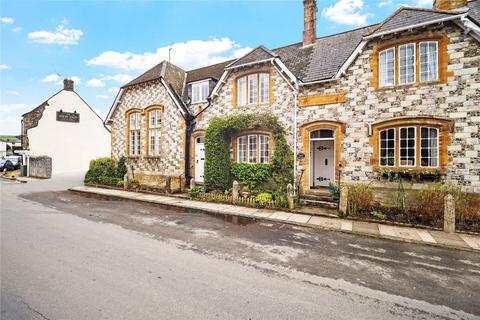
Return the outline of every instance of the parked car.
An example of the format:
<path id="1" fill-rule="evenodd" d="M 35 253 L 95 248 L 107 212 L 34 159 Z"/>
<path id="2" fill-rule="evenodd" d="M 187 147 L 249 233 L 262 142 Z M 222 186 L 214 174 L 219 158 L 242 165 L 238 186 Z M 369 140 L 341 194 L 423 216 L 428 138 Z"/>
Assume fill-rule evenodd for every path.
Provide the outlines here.
<path id="1" fill-rule="evenodd" d="M 3 172 L 5 168 L 7 171 L 11 171 L 15 170 L 15 168 L 13 164 L 10 160 L 6 159 L 1 159 L 0 162 L 0 171 Z"/>
<path id="2" fill-rule="evenodd" d="M 20 169 L 22 162 L 22 157 L 18 156 L 6 156 L 5 159 L 10 160 L 14 166 L 15 170 Z"/>

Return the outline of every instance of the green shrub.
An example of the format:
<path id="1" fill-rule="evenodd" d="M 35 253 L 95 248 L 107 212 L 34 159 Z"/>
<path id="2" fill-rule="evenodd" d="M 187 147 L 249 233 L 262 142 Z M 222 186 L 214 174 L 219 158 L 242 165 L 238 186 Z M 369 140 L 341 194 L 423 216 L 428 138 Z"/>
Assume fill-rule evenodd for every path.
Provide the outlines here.
<path id="1" fill-rule="evenodd" d="M 269 164 L 256 164 L 240 163 L 236 163 L 231 165 L 231 173 L 233 177 L 248 188 L 248 190 L 254 190 L 261 184 L 269 181 L 272 177 L 273 166 Z"/>
<path id="2" fill-rule="evenodd" d="M 372 215 L 372 216 L 382 220 L 386 219 L 385 218 L 385 216 L 381 211 L 375 210 L 369 213 Z"/>
<path id="3" fill-rule="evenodd" d="M 189 193 L 191 198 L 197 198 L 200 194 L 204 192 L 204 189 L 201 187 L 197 186 L 195 187 L 190 189 Z"/>
<path id="4" fill-rule="evenodd" d="M 122 181 L 124 177 L 127 172 L 126 161 L 126 159 L 123 155 L 119 160 L 117 164 L 116 173 L 117 178 L 122 179 Z"/>
<path id="5" fill-rule="evenodd" d="M 256 196 L 255 200 L 258 206 L 263 207 L 267 206 L 272 200 L 272 195 L 268 193 L 260 193 L 260 194 Z"/>
<path id="6" fill-rule="evenodd" d="M 284 135 L 284 130 L 275 117 L 268 115 L 249 114 L 247 115 L 236 115 L 228 117 L 218 118 L 212 119 L 206 131 L 205 138 L 205 185 L 207 190 L 227 190 L 231 185 L 231 172 L 230 147 L 232 135 L 245 131 L 257 129 L 268 130 L 272 132 L 273 142 L 275 146 L 275 150 L 271 161 L 273 169 L 272 173 L 273 179 L 276 183 L 277 188 L 286 188 L 286 185 L 293 182 L 293 153 L 286 141 Z"/>
<path id="7" fill-rule="evenodd" d="M 84 183 L 95 183 L 111 185 L 116 185 L 117 181 L 116 172 L 116 166 L 114 160 L 107 158 L 100 158 L 90 161 L 89 169 L 85 176 Z"/>
<path id="8" fill-rule="evenodd" d="M 373 192 L 373 188 L 368 184 L 349 184 L 345 186 L 348 190 L 347 205 L 347 214 L 355 215 L 361 212 L 370 212 L 374 205 L 373 200 L 374 196 Z"/>
<path id="9" fill-rule="evenodd" d="M 117 187 L 124 187 L 124 182 L 122 178 L 122 180 L 118 179 L 117 184 L 116 182 Z"/>

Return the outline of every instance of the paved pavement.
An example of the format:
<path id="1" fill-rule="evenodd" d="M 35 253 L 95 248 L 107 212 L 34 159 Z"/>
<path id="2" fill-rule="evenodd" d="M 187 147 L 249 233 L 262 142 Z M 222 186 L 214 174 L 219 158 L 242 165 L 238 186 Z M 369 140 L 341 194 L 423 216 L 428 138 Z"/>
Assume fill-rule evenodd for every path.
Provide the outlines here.
<path id="1" fill-rule="evenodd" d="M 76 177 L 16 184 L 0 181 L 1 237 L 1 319 L 10 319 L 477 319 L 480 315 L 480 257 L 478 253 L 445 249 L 355 235 L 275 222 L 258 222 L 242 221 L 238 225 L 194 210 L 176 210 L 156 204 L 97 197 L 63 191 L 69 186 L 79 185 Z"/>
<path id="2" fill-rule="evenodd" d="M 385 225 L 376 223 L 347 220 L 336 218 L 316 216 L 311 215 L 263 209 L 241 207 L 232 205 L 224 204 L 212 203 L 172 197 L 139 193 L 119 190 L 82 186 L 71 188 L 74 191 L 116 197 L 133 200 L 167 205 L 213 213 L 221 214 L 293 224 L 311 227 L 316 227 L 391 239 L 432 245 L 436 245 L 467 250 L 480 251 L 480 236 L 469 235 L 460 233 L 450 234 L 439 231 L 431 231 L 424 229 L 395 226 Z"/>

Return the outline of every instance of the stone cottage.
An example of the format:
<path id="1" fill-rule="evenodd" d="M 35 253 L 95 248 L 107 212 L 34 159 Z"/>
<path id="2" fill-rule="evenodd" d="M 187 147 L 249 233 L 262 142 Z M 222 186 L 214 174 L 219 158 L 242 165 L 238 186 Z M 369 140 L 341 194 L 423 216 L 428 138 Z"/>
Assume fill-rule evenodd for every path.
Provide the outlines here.
<path id="1" fill-rule="evenodd" d="M 176 177 L 179 182 L 191 179 L 202 184 L 205 148 L 203 138 L 210 121 L 215 117 L 239 114 L 274 114 L 285 129 L 287 142 L 295 152 L 295 180 L 302 194 L 307 194 L 332 182 L 370 182 L 385 172 L 422 173 L 439 175 L 443 181 L 462 187 L 465 191 L 480 193 L 480 0 L 436 0 L 432 9 L 402 7 L 381 23 L 325 37 L 316 38 L 316 0 L 304 0 L 304 29 L 302 42 L 275 49 L 260 46 L 238 59 L 194 70 L 186 71 L 164 61 L 122 87 L 105 121 L 112 126 L 112 157 L 116 159 L 126 155 L 130 172 L 146 184 L 163 183 L 166 176 Z M 261 129 L 232 136 L 232 158 L 234 162 L 269 163 L 273 149 L 271 133 Z"/>

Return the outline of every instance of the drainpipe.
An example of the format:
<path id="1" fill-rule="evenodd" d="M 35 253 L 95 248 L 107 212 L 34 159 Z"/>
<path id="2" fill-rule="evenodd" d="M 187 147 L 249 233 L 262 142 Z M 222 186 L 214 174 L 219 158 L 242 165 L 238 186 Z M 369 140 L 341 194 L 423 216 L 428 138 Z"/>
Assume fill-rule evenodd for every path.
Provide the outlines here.
<path id="1" fill-rule="evenodd" d="M 297 109 L 298 91 L 298 87 L 295 87 L 294 92 L 294 118 L 293 116 L 294 122 L 293 128 L 294 132 L 294 180 L 293 182 L 294 196 L 296 196 L 297 190 L 297 185 L 296 187 L 297 179 Z"/>
<path id="2" fill-rule="evenodd" d="M 194 118 L 189 112 L 186 116 L 185 120 L 186 124 L 185 141 L 185 164 L 184 171 L 185 169 L 186 186 L 187 188 L 190 184 L 190 178 L 191 180 L 190 171 L 190 145 L 191 135 L 194 123 Z"/>

